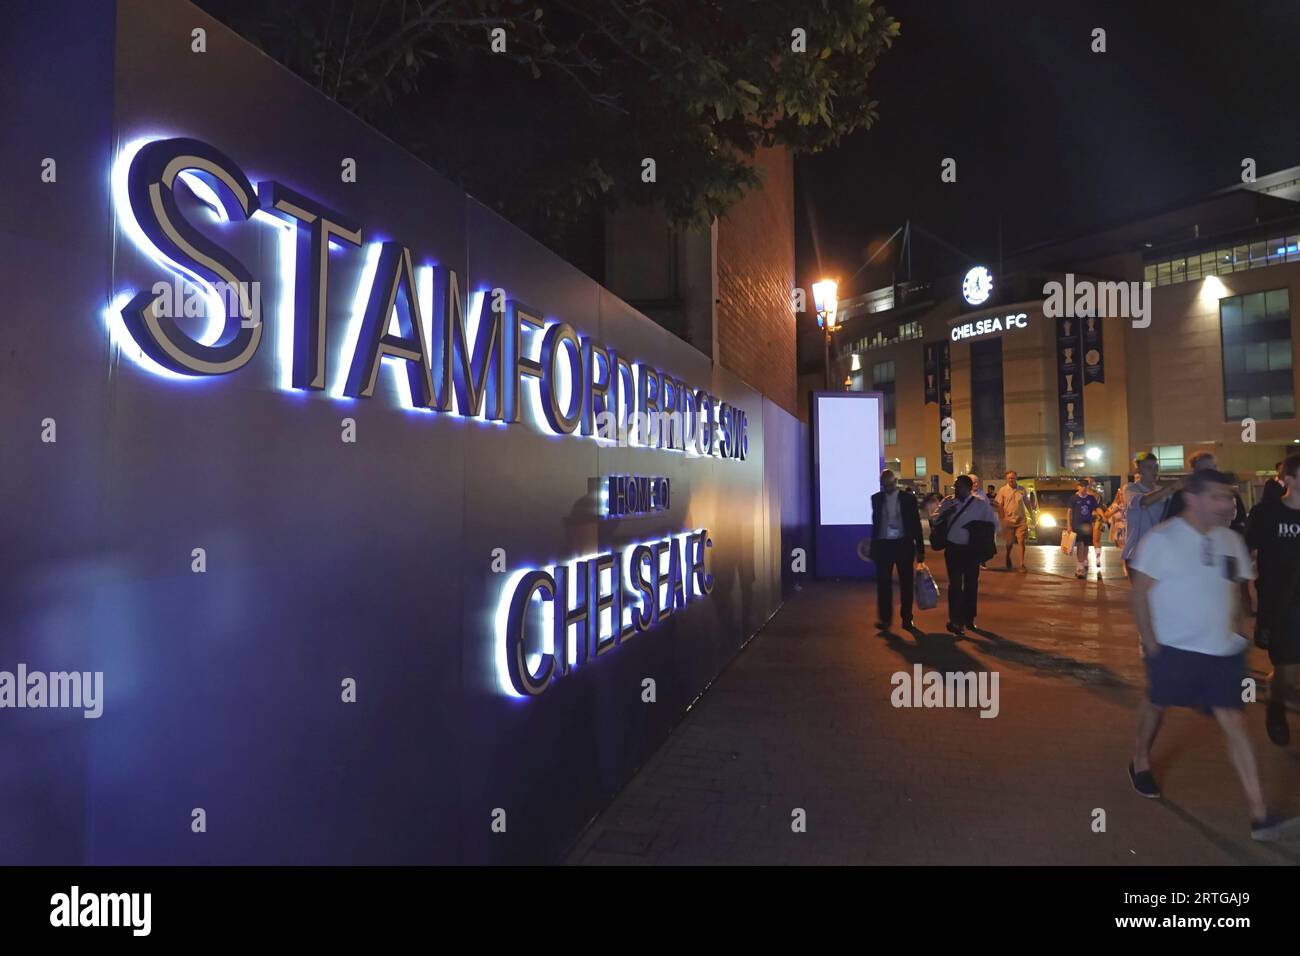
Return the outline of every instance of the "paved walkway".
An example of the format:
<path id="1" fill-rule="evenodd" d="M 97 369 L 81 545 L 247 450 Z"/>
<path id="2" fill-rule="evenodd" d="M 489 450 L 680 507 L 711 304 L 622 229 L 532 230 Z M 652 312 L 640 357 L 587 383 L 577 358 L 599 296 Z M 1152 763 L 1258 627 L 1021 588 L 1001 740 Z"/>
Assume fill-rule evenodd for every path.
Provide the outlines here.
<path id="1" fill-rule="evenodd" d="M 1300 864 L 1300 844 L 1262 845 L 1249 840 L 1246 809 L 1215 723 L 1190 712 L 1170 712 L 1152 760 L 1166 797 L 1147 801 L 1132 792 L 1125 771 L 1144 678 L 1116 552 L 1108 547 L 1104 558 L 1116 576 L 1074 580 L 1072 558 L 1046 547 L 1031 549 L 1031 574 L 982 574 L 979 625 L 990 633 L 958 641 L 944 631 L 944 605 L 916 616 L 922 634 L 876 635 L 873 584 L 814 582 L 804 587 L 730 665 L 656 754 L 577 843 L 570 863 L 1035 864 Z M 982 720 L 976 709 L 894 708 L 890 675 L 919 663 L 927 670 L 998 672 L 1001 713 Z M 1300 745 L 1284 750 L 1270 745 L 1263 731 L 1263 706 L 1247 709 L 1267 793 L 1287 813 L 1300 813 Z M 1267 656 L 1252 647 L 1249 672 L 1265 688 Z M 791 831 L 795 810 L 806 813 L 806 832 Z M 1105 832 L 1093 832 L 1096 810 L 1105 812 Z M 1300 716 L 1292 715 L 1293 734 L 1300 740 Z M 941 562 L 930 562 L 942 584 Z"/>

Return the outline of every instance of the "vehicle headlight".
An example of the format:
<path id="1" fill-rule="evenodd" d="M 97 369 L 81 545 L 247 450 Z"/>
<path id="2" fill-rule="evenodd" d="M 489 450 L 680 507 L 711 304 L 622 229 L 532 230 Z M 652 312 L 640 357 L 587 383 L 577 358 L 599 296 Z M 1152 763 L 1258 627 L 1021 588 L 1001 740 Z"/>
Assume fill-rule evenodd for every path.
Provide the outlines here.
<path id="1" fill-rule="evenodd" d="M 1042 527 L 1049 528 L 1054 528 L 1057 524 L 1056 520 L 1050 513 L 1043 513 L 1039 515 L 1037 524 Z"/>

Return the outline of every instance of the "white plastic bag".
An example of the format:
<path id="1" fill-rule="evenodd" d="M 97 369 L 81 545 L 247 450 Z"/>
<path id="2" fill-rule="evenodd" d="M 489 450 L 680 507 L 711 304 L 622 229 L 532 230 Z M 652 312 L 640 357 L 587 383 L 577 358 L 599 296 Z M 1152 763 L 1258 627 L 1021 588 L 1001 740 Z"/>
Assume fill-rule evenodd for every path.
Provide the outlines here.
<path id="1" fill-rule="evenodd" d="M 1075 548 L 1076 536 L 1075 532 L 1067 528 L 1062 530 L 1060 547 L 1063 554 L 1072 554 Z"/>

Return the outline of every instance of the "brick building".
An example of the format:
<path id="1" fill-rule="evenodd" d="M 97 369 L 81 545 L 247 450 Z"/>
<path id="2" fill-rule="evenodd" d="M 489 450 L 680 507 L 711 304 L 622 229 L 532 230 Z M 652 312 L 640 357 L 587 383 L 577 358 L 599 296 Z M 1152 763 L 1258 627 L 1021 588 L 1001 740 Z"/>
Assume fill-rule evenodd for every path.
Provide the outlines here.
<path id="1" fill-rule="evenodd" d="M 760 152 L 756 162 L 764 184 L 727 212 L 720 221 L 718 243 L 718 335 L 720 363 L 792 414 L 798 414 L 795 386 L 795 320 L 791 305 L 795 257 L 794 235 L 793 160 L 787 149 L 773 149 Z"/>
<path id="2" fill-rule="evenodd" d="M 800 415 L 796 394 L 796 338 L 791 299 L 795 267 L 793 160 L 786 148 L 762 149 L 754 160 L 763 184 L 750 192 L 707 230 L 695 232 L 673 229 L 656 210 L 634 207 L 622 208 L 606 218 L 603 284 L 639 310 L 696 347 L 791 414 Z"/>

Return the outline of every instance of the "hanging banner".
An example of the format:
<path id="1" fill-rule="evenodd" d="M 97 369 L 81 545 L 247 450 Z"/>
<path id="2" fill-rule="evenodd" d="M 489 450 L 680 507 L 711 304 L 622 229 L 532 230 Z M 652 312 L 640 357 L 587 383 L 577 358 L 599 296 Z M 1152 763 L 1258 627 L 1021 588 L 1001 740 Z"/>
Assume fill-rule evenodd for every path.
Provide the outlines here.
<path id="1" fill-rule="evenodd" d="M 1057 349 L 1059 422 L 1061 439 L 1060 450 L 1063 470 L 1082 467 L 1084 461 L 1083 368 L 1081 320 L 1073 317 L 1058 317 L 1057 322 Z"/>
<path id="2" fill-rule="evenodd" d="M 935 346 L 938 350 L 939 392 L 939 415 L 942 471 L 953 475 L 954 427 L 952 416 L 950 349 L 948 341 Z"/>
<path id="3" fill-rule="evenodd" d="M 926 344 L 924 348 L 924 405 L 939 404 L 938 371 L 937 344 Z"/>
<path id="4" fill-rule="evenodd" d="M 1102 328 L 1102 319 L 1098 317 L 1088 317 L 1081 320 L 1083 324 L 1083 349 L 1084 377 L 1085 383 L 1104 382 L 1104 352 Z"/>

